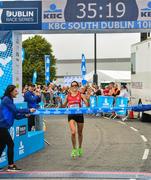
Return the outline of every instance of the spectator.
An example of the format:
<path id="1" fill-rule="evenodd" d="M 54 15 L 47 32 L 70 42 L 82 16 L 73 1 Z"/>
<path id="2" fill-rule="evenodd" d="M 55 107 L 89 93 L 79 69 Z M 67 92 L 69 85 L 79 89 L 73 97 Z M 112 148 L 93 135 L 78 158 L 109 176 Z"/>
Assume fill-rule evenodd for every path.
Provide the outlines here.
<path id="1" fill-rule="evenodd" d="M 90 96 L 93 96 L 94 94 L 94 93 L 93 89 L 89 86 L 87 89 L 86 94 L 86 98 L 89 103 L 90 103 Z"/>
<path id="2" fill-rule="evenodd" d="M 95 95 L 97 96 L 102 95 L 101 88 L 100 90 L 99 86 L 96 86 L 95 89 Z"/>
<path id="3" fill-rule="evenodd" d="M 106 96 L 110 95 L 109 94 L 109 86 L 105 86 L 104 91 L 103 89 L 103 94 Z"/>
<path id="4" fill-rule="evenodd" d="M 28 90 L 28 85 L 25 85 L 23 88 L 22 92 L 23 96 L 24 96 L 24 95 Z"/>
<path id="5" fill-rule="evenodd" d="M 122 85 L 121 88 L 119 96 L 128 98 L 129 100 L 129 96 L 130 96 L 127 88 L 126 85 Z"/>
<path id="6" fill-rule="evenodd" d="M 41 100 L 41 95 L 40 90 L 39 88 L 35 89 L 35 85 L 31 84 L 29 84 L 28 90 L 24 95 L 24 101 L 27 102 L 28 108 L 37 108 L 38 106 L 38 104 Z M 29 131 L 33 130 L 31 129 L 35 127 L 35 115 L 31 115 L 28 119 L 28 131 Z"/>
<path id="7" fill-rule="evenodd" d="M 114 94 L 114 87 L 115 83 L 114 82 L 110 82 L 112 83 L 109 83 L 109 91 L 108 95 L 111 96 L 115 95 Z"/>
<path id="8" fill-rule="evenodd" d="M 114 85 L 114 89 L 113 96 L 115 97 L 119 95 L 120 93 L 120 89 L 118 88 L 118 84 L 116 84 Z"/>
<path id="9" fill-rule="evenodd" d="M 44 101 L 46 106 L 49 105 L 51 97 L 50 96 L 50 92 L 48 91 L 48 87 L 46 87 L 48 86 L 44 87 L 43 92 L 42 92 L 44 97 Z"/>

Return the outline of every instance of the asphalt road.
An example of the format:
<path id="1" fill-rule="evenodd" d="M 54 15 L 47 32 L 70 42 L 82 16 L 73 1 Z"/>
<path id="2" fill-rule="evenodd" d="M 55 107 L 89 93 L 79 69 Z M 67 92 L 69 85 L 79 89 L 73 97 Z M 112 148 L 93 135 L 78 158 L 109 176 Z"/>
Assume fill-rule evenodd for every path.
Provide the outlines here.
<path id="1" fill-rule="evenodd" d="M 73 159 L 70 157 L 71 149 L 72 149 L 70 137 L 70 133 L 66 116 L 51 116 L 46 118 L 47 126 L 47 130 L 45 134 L 45 139 L 51 144 L 49 145 L 46 144 L 45 149 L 28 157 L 17 162 L 17 165 L 24 169 L 26 171 L 75 171 L 116 172 L 150 172 L 151 168 L 151 153 L 149 152 L 151 145 L 151 123 L 143 123 L 137 120 L 130 121 L 130 120 L 123 122 L 117 119 L 115 120 L 111 120 L 93 116 L 85 116 L 84 135 L 84 140 L 83 144 L 84 152 L 84 156 L 79 158 Z"/>

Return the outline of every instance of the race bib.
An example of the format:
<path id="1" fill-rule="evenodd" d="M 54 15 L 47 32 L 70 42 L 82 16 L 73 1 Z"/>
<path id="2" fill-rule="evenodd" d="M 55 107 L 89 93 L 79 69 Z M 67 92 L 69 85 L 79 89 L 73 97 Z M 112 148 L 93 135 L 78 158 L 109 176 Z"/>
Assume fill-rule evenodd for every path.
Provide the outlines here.
<path id="1" fill-rule="evenodd" d="M 79 108 L 79 104 L 73 104 L 68 107 L 70 108 Z"/>

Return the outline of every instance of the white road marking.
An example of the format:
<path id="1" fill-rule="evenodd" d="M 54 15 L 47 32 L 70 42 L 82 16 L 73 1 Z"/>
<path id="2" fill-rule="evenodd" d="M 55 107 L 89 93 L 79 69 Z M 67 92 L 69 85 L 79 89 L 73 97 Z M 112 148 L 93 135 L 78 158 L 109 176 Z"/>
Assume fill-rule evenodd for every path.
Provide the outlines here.
<path id="1" fill-rule="evenodd" d="M 121 121 L 117 121 L 121 124 L 126 125 L 126 123 Z"/>
<path id="2" fill-rule="evenodd" d="M 130 127 L 133 131 L 137 132 L 138 130 L 136 128 L 132 127 Z"/>
<path id="3" fill-rule="evenodd" d="M 145 149 L 142 159 L 142 160 L 146 160 L 148 157 L 149 153 L 149 149 Z"/>
<path id="4" fill-rule="evenodd" d="M 146 137 L 143 135 L 141 135 L 141 137 L 145 143 L 146 142 L 148 141 Z"/>

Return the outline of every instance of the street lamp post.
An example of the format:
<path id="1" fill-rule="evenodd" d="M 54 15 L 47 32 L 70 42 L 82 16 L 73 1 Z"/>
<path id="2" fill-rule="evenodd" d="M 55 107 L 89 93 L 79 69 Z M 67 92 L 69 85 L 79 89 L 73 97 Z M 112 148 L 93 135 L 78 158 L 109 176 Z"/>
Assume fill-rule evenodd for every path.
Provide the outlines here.
<path id="1" fill-rule="evenodd" d="M 96 37 L 96 33 L 94 33 L 94 68 L 93 81 L 94 84 L 98 85 L 98 80 L 97 67 L 97 43 L 96 39 L 97 41 Z"/>

